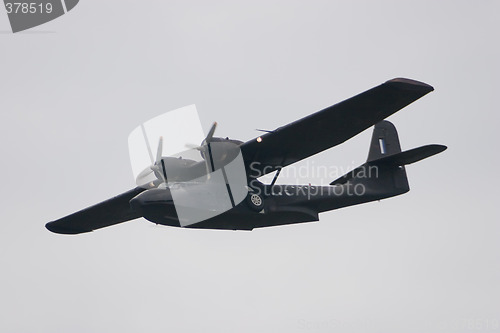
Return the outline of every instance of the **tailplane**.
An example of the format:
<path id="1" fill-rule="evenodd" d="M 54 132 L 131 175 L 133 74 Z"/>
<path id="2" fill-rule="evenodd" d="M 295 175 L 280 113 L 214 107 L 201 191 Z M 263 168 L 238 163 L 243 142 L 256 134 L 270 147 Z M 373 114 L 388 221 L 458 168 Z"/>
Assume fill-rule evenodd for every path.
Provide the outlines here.
<path id="1" fill-rule="evenodd" d="M 367 162 L 329 184 L 332 185 L 342 185 L 349 182 L 354 184 L 359 183 L 369 186 L 373 190 L 385 193 L 389 196 L 400 194 L 409 191 L 409 186 L 406 173 L 405 166 L 429 157 L 444 151 L 448 147 L 435 144 L 423 146 L 402 152 L 396 128 L 390 121 L 383 121 L 375 125 L 368 154 Z"/>

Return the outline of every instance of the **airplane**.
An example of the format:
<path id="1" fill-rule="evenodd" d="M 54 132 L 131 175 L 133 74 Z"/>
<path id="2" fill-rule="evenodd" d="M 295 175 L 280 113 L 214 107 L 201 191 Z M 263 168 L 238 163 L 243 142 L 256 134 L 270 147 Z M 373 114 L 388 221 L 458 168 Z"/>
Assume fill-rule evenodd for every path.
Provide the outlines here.
<path id="1" fill-rule="evenodd" d="M 146 176 L 153 177 L 154 181 L 148 182 L 110 199 L 46 224 L 48 230 L 61 234 L 81 234 L 142 217 L 153 223 L 168 226 L 198 229 L 246 230 L 308 222 L 319 221 L 319 214 L 325 212 L 345 207 L 388 198 L 403 194 L 410 190 L 405 166 L 442 152 L 448 148 L 444 145 L 430 144 L 402 152 L 395 125 L 384 119 L 434 90 L 432 86 L 422 82 L 404 78 L 395 78 L 346 100 L 245 142 L 224 138 L 214 137 L 216 122 L 198 148 L 204 161 L 196 161 L 174 157 L 163 157 L 161 151 L 162 142 L 160 138 L 156 160 L 137 177 L 138 184 Z M 340 144 L 367 129 L 374 125 L 367 162 L 325 186 L 305 185 L 283 185 L 275 183 L 282 168 Z M 241 156 L 244 165 L 245 179 L 243 200 L 232 201 L 230 209 L 214 213 L 211 217 L 184 224 L 178 214 L 180 207 L 175 205 L 173 196 L 176 188 L 181 187 L 186 199 L 205 193 L 205 197 L 211 197 L 210 191 L 202 191 L 204 182 L 198 179 L 210 179 L 209 172 L 224 168 L 237 155 Z M 271 184 L 264 184 L 257 178 L 275 171 Z M 167 175 L 165 165 L 178 171 L 174 176 Z M 211 146 L 219 146 L 218 151 L 212 154 Z M 226 186 L 229 192 L 230 187 L 226 180 Z"/>

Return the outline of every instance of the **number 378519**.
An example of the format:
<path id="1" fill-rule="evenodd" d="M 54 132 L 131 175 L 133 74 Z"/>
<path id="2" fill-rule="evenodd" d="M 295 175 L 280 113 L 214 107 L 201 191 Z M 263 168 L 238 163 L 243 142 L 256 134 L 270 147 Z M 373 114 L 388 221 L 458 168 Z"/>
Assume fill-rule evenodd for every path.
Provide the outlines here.
<path id="1" fill-rule="evenodd" d="M 31 3 L 16 2 L 12 3 L 4 3 L 8 14 L 15 13 L 31 14 L 40 13 L 51 13 L 53 9 L 52 4 L 48 3 L 43 4 Z"/>

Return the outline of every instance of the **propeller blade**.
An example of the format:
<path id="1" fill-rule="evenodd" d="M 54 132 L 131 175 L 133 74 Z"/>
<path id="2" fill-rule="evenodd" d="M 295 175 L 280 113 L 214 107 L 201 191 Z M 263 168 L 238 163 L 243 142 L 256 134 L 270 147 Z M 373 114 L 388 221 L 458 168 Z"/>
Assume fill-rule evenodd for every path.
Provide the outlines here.
<path id="1" fill-rule="evenodd" d="M 211 178 L 211 175 L 208 163 L 209 162 L 205 160 L 206 173 L 207 179 L 208 180 L 212 179 Z"/>
<path id="2" fill-rule="evenodd" d="M 140 172 L 137 177 L 136 179 L 136 183 L 139 184 L 143 184 L 145 179 L 151 174 L 153 173 L 153 171 L 151 167 L 147 167 L 147 168 Z"/>
<path id="3" fill-rule="evenodd" d="M 214 134 L 217 126 L 217 122 L 214 122 L 206 138 L 205 137 L 205 142 L 208 143 L 212 140 Z"/>
<path id="4" fill-rule="evenodd" d="M 159 139 L 157 154 L 156 157 L 156 162 L 154 163 L 158 163 L 161 159 L 162 155 L 163 137 L 161 135 Z"/>
<path id="5" fill-rule="evenodd" d="M 207 143 L 211 142 L 212 139 L 216 129 L 217 123 L 218 122 L 214 122 L 209 131 L 209 132 L 206 137 L 202 142 L 201 145 L 197 145 L 190 143 L 185 144 L 185 147 L 189 149 L 195 149 L 199 151 L 204 151 L 206 148 Z"/>
<path id="6" fill-rule="evenodd" d="M 151 163 L 152 164 L 154 164 L 153 156 L 149 142 L 144 125 L 145 124 L 141 124 L 141 128 L 144 138 L 147 148 Z"/>
<path id="7" fill-rule="evenodd" d="M 161 164 L 162 170 L 161 177 L 163 178 L 163 182 L 167 183 L 167 176 L 164 160 L 161 160 Z"/>
<path id="8" fill-rule="evenodd" d="M 198 145 L 188 143 L 188 144 L 185 145 L 186 148 L 191 149 L 195 149 L 199 151 L 203 150 L 203 147 Z"/>

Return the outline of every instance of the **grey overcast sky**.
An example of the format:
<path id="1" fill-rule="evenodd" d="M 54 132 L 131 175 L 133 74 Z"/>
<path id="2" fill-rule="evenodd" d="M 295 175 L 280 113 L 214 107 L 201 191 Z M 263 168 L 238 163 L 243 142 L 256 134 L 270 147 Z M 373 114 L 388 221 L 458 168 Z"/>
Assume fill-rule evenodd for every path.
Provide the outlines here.
<path id="1" fill-rule="evenodd" d="M 500 0 L 394 1 L 170 1 L 82 0 L 71 12 L 51 22 L 22 33 L 12 35 L 6 13 L 0 9 L 0 56 L 1 174 L 2 182 L 0 218 L 0 332 L 209 332 L 500 332 L 500 234 L 498 202 L 500 54 Z M 79 236 L 54 235 L 43 224 L 132 188 L 134 183 L 128 157 L 127 136 L 139 123 L 171 109 L 196 103 L 205 131 L 214 120 L 220 122 L 216 134 L 244 140 L 257 136 L 256 128 L 273 129 L 354 95 L 395 77 L 408 77 L 434 85 L 435 91 L 389 118 L 398 128 L 403 150 L 431 143 L 448 144 L 448 151 L 407 168 L 411 191 L 403 196 L 322 214 L 320 222 L 242 232 L 181 229 L 157 226 L 141 219 Z M 348 168 L 362 164 L 368 153 L 370 129 L 346 143 L 305 160 L 296 166 L 326 165 Z M 306 174 L 299 182 L 325 183 L 333 180 Z M 279 181 L 297 182 L 290 173 Z"/>

